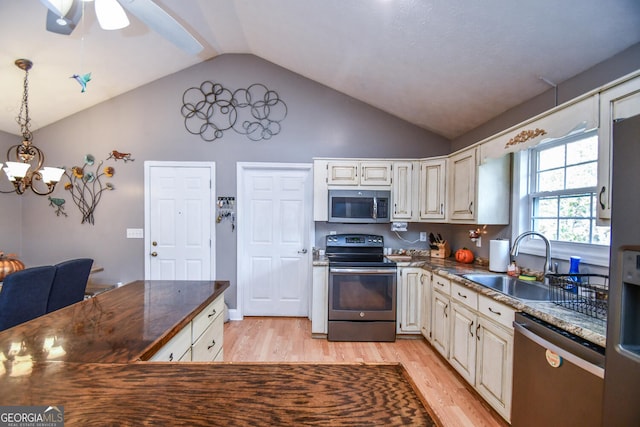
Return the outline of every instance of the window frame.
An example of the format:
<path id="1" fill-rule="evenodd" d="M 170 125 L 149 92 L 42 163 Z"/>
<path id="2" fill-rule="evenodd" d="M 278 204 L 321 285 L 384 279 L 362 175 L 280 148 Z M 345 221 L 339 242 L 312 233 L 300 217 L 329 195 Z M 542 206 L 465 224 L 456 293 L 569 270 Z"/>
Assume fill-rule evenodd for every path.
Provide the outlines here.
<path id="1" fill-rule="evenodd" d="M 512 214 L 512 228 L 513 240 L 522 233 L 532 229 L 533 196 L 529 192 L 531 180 L 535 179 L 536 174 L 532 166 L 531 156 L 533 152 L 531 148 L 514 154 Z M 608 267 L 610 246 L 587 243 L 576 243 L 550 240 L 552 258 L 559 260 L 564 260 L 568 261 L 571 256 L 580 255 L 584 263 L 596 266 Z M 530 255 L 545 257 L 545 246 L 542 239 L 523 239 L 518 252 Z M 558 144 L 570 142 L 585 137 L 585 132 L 578 135 L 558 138 Z M 590 192 L 592 187 L 568 190 L 572 193 L 586 190 Z M 597 129 L 587 133 L 597 133 Z M 597 192 L 597 183 L 593 190 Z M 534 193 L 539 195 L 542 193 Z"/>

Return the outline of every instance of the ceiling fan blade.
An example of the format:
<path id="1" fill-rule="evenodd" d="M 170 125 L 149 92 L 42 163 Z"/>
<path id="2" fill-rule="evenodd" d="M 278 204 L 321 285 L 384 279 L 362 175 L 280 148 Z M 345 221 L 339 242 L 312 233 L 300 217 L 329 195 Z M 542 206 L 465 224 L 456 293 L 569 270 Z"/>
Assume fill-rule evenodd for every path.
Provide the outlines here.
<path id="1" fill-rule="evenodd" d="M 82 8 L 79 0 L 66 0 L 57 4 L 57 5 L 47 0 L 41 0 L 41 2 L 48 8 L 46 20 L 46 27 L 47 31 L 65 35 L 71 34 L 82 18 Z"/>
<path id="2" fill-rule="evenodd" d="M 123 8 L 116 0 L 95 0 L 95 10 L 97 18 L 101 28 L 105 30 L 116 30 L 124 28 L 129 25 L 129 21 Z"/>
<path id="3" fill-rule="evenodd" d="M 196 55 L 204 48 L 195 38 L 192 34 L 188 32 L 185 28 L 170 15 L 151 0 L 118 0 L 122 6 L 153 30 L 169 41 L 188 53 Z"/>

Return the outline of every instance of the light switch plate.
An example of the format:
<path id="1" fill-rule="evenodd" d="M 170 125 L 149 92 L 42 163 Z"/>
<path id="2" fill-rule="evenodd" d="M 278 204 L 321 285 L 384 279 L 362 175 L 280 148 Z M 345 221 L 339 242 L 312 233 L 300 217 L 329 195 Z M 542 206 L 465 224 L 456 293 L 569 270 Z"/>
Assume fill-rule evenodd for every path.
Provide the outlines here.
<path id="1" fill-rule="evenodd" d="M 137 228 L 127 228 L 126 233 L 126 237 L 129 238 L 133 238 L 140 239 L 144 238 L 144 236 L 143 229 Z"/>
<path id="2" fill-rule="evenodd" d="M 426 242 L 427 240 L 427 233 L 425 232 L 420 232 L 419 239 L 422 242 Z"/>

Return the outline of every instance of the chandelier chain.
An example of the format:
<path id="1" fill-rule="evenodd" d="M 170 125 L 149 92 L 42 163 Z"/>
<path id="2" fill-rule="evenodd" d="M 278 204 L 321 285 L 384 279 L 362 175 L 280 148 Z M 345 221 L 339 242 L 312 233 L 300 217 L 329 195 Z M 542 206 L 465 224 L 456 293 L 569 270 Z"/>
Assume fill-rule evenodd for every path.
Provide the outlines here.
<path id="1" fill-rule="evenodd" d="M 29 71 L 28 67 L 25 71 L 23 89 L 24 87 L 22 102 L 19 113 L 19 115 L 16 119 L 21 129 L 22 136 L 24 141 L 32 142 L 32 134 L 30 130 L 30 120 L 28 102 L 28 77 Z"/>

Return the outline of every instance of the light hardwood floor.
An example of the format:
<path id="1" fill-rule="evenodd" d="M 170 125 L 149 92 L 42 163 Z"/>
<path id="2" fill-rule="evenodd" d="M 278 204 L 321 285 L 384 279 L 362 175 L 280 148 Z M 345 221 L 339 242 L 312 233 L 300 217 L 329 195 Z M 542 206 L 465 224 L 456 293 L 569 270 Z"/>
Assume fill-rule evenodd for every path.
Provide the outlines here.
<path id="1" fill-rule="evenodd" d="M 246 317 L 241 321 L 232 321 L 225 324 L 224 331 L 224 362 L 399 362 L 403 364 L 420 392 L 444 427 L 463 426 L 475 427 L 479 426 L 504 427 L 509 425 L 487 405 L 424 339 L 399 339 L 392 343 L 368 342 L 364 343 L 344 342 L 330 342 L 325 339 L 315 339 L 311 337 L 311 323 L 305 318 Z"/>

